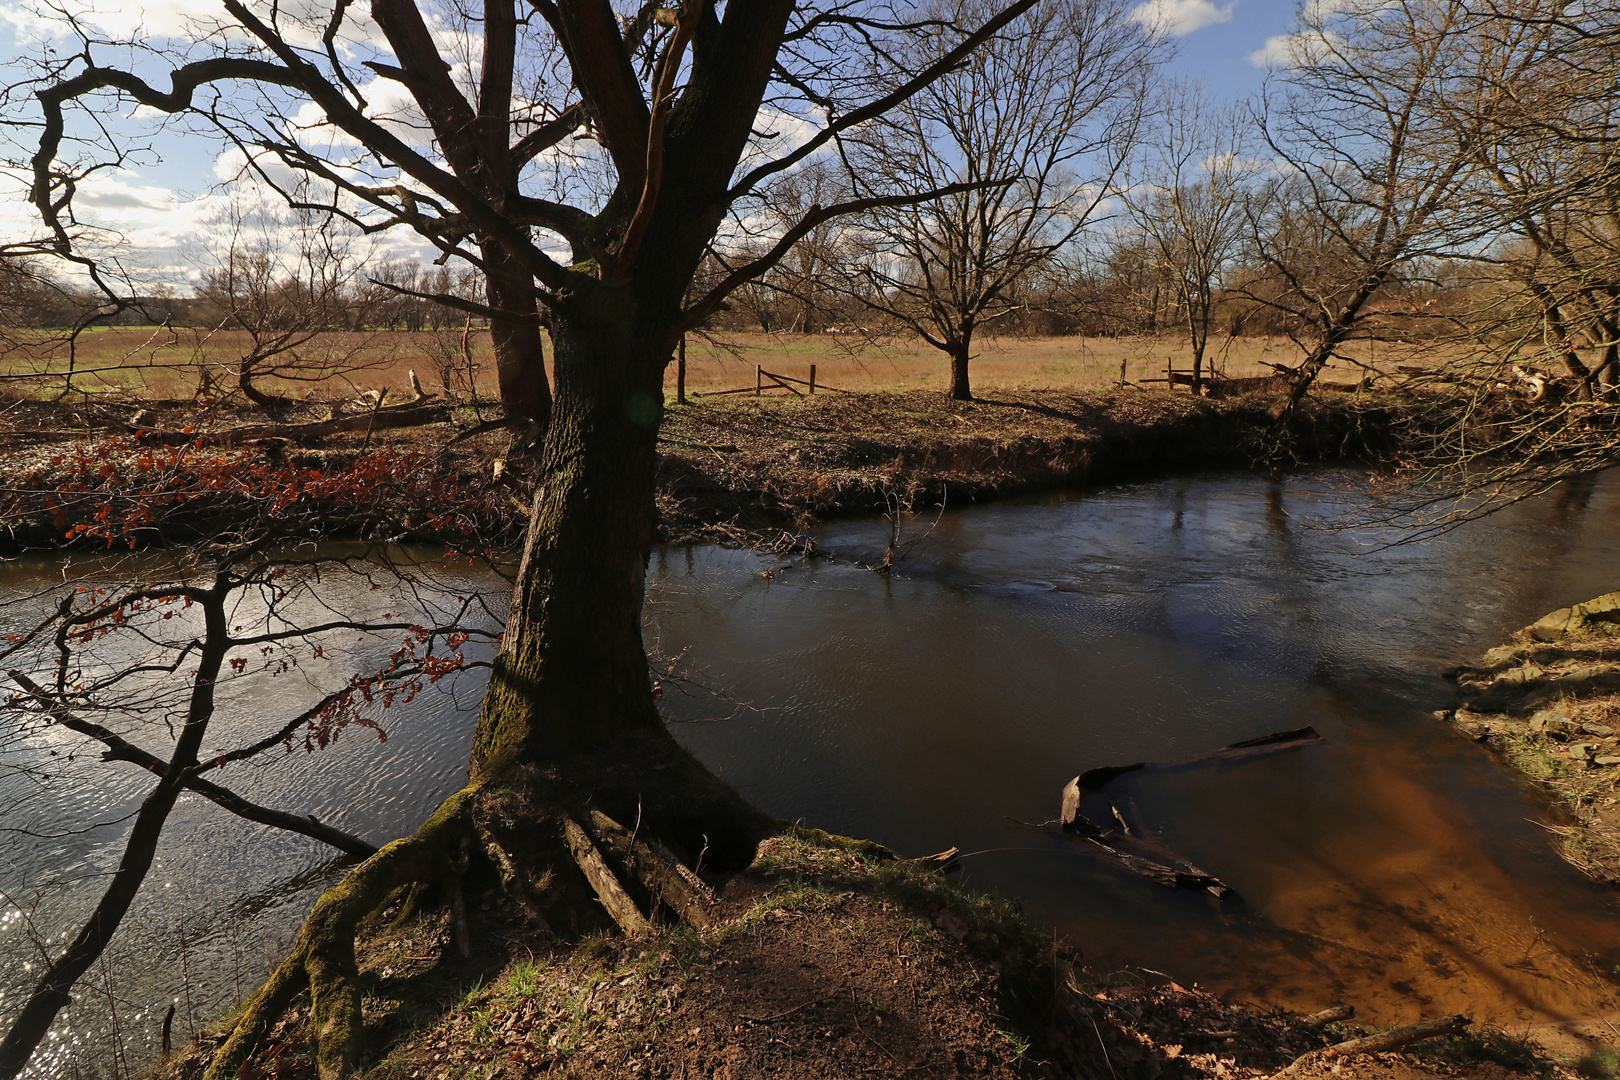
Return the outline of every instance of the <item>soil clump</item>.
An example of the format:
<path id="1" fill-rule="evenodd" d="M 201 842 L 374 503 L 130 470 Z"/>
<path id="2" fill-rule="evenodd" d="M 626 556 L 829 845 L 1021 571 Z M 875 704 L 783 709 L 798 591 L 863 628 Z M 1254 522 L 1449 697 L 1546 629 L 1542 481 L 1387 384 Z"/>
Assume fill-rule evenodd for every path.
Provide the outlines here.
<path id="1" fill-rule="evenodd" d="M 1558 834 L 1563 857 L 1595 880 L 1620 887 L 1620 593 L 1611 593 L 1553 612 L 1515 634 L 1513 640 L 1487 652 L 1478 664 L 1459 667 L 1445 673 L 1458 684 L 1456 702 L 1443 716 L 1472 737 L 1485 744 L 1521 778 L 1548 798 L 1561 822 L 1546 827 Z"/>

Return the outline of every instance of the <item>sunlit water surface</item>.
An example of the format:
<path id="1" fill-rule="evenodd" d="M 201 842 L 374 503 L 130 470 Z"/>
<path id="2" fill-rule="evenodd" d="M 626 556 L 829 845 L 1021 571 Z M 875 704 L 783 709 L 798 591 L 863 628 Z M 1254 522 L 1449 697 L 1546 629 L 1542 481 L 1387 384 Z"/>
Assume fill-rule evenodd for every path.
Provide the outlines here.
<path id="1" fill-rule="evenodd" d="M 680 662 L 664 696 L 676 736 L 765 811 L 920 854 L 959 846 L 967 883 L 1016 896 L 1032 919 L 1070 937 L 1096 972 L 1145 967 L 1243 999 L 1304 1010 L 1351 1002 L 1373 1023 L 1451 1010 L 1514 1026 L 1614 1012 L 1610 973 L 1620 960 L 1616 903 L 1557 858 L 1543 808 L 1475 746 L 1431 718 L 1450 693 L 1436 672 L 1485 649 L 1547 610 L 1616 588 L 1620 475 L 1564 492 L 1422 544 L 1382 547 L 1389 534 L 1319 527 L 1355 502 L 1353 474 L 1315 470 L 1280 479 L 1225 473 L 1189 475 L 957 511 L 907 524 L 914 543 L 890 579 L 851 565 L 879 560 L 889 533 L 881 521 L 837 525 L 820 538 L 840 559 L 809 563 L 711 547 L 659 549 L 649 571 L 648 646 Z M 310 840 L 261 830 L 188 795 L 174 813 L 152 878 L 106 964 L 87 977 L 39 1067 L 40 1076 L 70 1076 L 75 1063 L 107 1072 L 115 1046 L 132 1062 L 150 1057 L 164 1008 L 177 1002 L 176 1040 L 253 989 L 342 863 Z M 70 934 L 118 860 L 122 824 L 151 784 L 138 770 L 96 764 L 49 784 L 0 773 L 4 825 L 50 832 L 49 839 L 0 832 L 0 885 L 13 900 L 0 915 L 0 1016 L 39 970 L 30 938 Z M 385 744 L 356 729 L 324 754 L 281 754 L 227 778 L 243 795 L 324 819 L 378 841 L 407 832 L 463 781 L 478 686 L 474 676 L 389 714 Z M 1130 773 L 1086 805 L 1099 818 L 1114 805 L 1237 891 L 1226 903 L 1140 879 L 1070 838 L 1027 825 L 1055 818 L 1063 782 L 1093 766 L 1179 759 L 1245 738 L 1311 724 L 1324 743 L 1237 763 Z M 268 683 L 238 701 L 236 721 L 248 726 L 285 691 Z M 44 563 L 6 567 L 6 588 L 20 592 L 54 569 Z M 371 600 L 359 590 L 342 600 L 360 614 Z M 109 1022 L 108 984 L 120 1021 Z"/>

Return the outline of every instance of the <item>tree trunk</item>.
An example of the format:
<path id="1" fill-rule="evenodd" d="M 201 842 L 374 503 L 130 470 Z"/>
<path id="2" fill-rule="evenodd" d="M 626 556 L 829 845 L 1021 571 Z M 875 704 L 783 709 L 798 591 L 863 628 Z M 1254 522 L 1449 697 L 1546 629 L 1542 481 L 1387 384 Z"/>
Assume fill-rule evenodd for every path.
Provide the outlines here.
<path id="1" fill-rule="evenodd" d="M 972 328 L 965 328 L 957 339 L 950 342 L 949 354 L 951 359 L 951 379 L 950 396 L 952 400 L 967 401 L 973 400 L 969 377 L 969 368 Z"/>
<path id="2" fill-rule="evenodd" d="M 238 386 L 245 397 L 254 404 L 267 412 L 274 414 L 291 404 L 285 397 L 267 394 L 254 384 L 255 373 L 254 368 L 258 357 L 250 356 L 242 360 L 238 375 Z"/>
<path id="3" fill-rule="evenodd" d="M 495 360 L 498 389 L 502 408 L 508 418 L 545 427 L 549 423 L 552 406 L 551 391 L 544 364 L 544 355 L 538 317 L 537 292 L 531 275 L 502 248 L 489 243 L 483 249 L 487 265 L 485 277 L 487 300 L 491 308 L 519 316 L 515 318 L 491 317 L 491 337 Z"/>
<path id="4" fill-rule="evenodd" d="M 589 321 L 576 310 L 554 316 L 553 332 L 557 397 L 545 443 L 531 525 L 501 651 L 483 705 L 472 753 L 473 777 L 493 775 L 517 761 L 544 761 L 564 753 L 600 748 L 626 731 L 664 732 L 654 702 L 641 632 L 644 578 L 655 526 L 654 481 L 658 457 L 656 439 L 663 411 L 662 381 L 669 348 L 654 329 L 637 324 L 628 298 L 604 297 L 579 305 L 600 312 L 617 308 L 622 312 Z"/>

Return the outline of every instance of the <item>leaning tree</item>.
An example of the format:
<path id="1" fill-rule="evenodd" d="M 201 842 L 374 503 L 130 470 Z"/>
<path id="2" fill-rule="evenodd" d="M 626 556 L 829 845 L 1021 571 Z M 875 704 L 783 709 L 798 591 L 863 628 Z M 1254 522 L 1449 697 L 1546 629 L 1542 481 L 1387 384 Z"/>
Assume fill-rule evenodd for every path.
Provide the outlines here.
<path id="1" fill-rule="evenodd" d="M 1381 294 L 1404 281 L 1427 259 L 1448 254 L 1467 239 L 1457 230 L 1456 197 L 1469 157 L 1465 132 L 1428 122 L 1431 102 L 1453 97 L 1474 98 L 1481 76 L 1464 34 L 1477 17 L 1461 0 L 1349 0 L 1341 4 L 1305 5 L 1257 109 L 1263 153 L 1275 160 L 1275 176 L 1245 203 L 1248 275 L 1238 294 L 1285 320 L 1305 356 L 1289 374 L 1290 389 L 1282 409 L 1299 403 L 1323 368 L 1369 327 Z"/>
<path id="2" fill-rule="evenodd" d="M 309 988 L 323 1077 L 345 1075 L 361 1056 L 362 1017 L 353 940 L 357 922 L 402 888 L 486 875 L 532 917 L 563 933 L 590 921 L 586 875 L 594 843 L 615 847 L 592 812 L 642 820 L 641 833 L 713 868 L 746 860 L 769 823 L 674 747 L 656 710 L 640 628 L 645 570 L 655 530 L 654 485 L 665 366 L 680 335 L 718 311 L 727 293 L 770 267 L 801 237 L 837 215 L 927 200 L 1008 179 L 952 177 L 931 190 L 874 193 L 809 209 L 765 250 L 693 297 L 688 288 L 726 215 L 760 188 L 952 72 L 1036 1 L 1017 0 L 969 25 L 880 3 L 797 4 L 787 0 L 614 7 L 605 0 L 490 0 L 481 6 L 376 0 L 363 12 L 340 0 L 323 7 L 224 0 L 225 20 L 195 27 L 190 55 L 158 86 L 150 72 L 180 45 L 124 43 L 119 64 L 100 62 L 116 48 L 85 28 L 83 49 L 41 59 L 31 200 L 60 244 L 69 244 L 75 190 L 119 148 L 99 117 L 141 110 L 224 135 L 266 184 L 368 231 L 405 226 L 488 276 L 484 313 L 501 333 L 529 335 L 543 306 L 554 350 L 555 391 L 515 593 L 474 738 L 469 783 L 418 830 L 367 859 L 319 900 L 287 959 L 245 1007 L 207 1075 L 231 1076 L 297 993 Z M 625 856 L 648 874 L 688 880 L 656 851 L 626 841 Z M 539 395 L 539 364 L 503 362 L 503 377 Z"/>

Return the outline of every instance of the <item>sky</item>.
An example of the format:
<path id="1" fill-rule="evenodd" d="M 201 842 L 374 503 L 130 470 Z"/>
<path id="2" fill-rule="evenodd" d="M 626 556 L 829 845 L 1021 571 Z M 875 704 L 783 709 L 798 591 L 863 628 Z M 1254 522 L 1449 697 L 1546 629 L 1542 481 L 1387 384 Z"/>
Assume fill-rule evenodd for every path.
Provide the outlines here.
<path id="1" fill-rule="evenodd" d="M 197 251 L 219 227 L 211 224 L 226 196 L 223 187 L 234 171 L 218 145 L 205 139 L 173 137 L 156 144 L 157 156 L 135 161 L 83 188 L 78 201 L 83 210 L 126 235 L 131 262 L 145 265 L 154 279 L 167 279 L 180 287 L 196 273 Z M 1258 92 L 1265 75 L 1267 56 L 1274 56 L 1296 11 L 1297 0 L 1145 0 L 1133 12 L 1142 21 L 1159 28 L 1175 49 L 1166 73 L 1200 82 L 1211 100 L 1233 100 Z M 68 0 L 76 10 L 99 9 L 95 18 L 113 32 L 141 26 L 152 38 L 179 27 L 187 16 L 212 15 L 219 0 L 148 0 L 147 4 L 108 0 Z M 0 56 L 9 64 L 29 48 L 41 24 L 28 11 L 28 0 L 0 0 Z M 16 178 L 0 192 L 0 238 L 13 239 L 34 233 L 32 212 L 23 199 Z M 384 241 L 384 256 L 425 257 L 431 250 L 396 229 Z"/>

